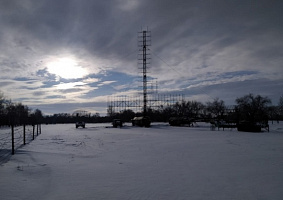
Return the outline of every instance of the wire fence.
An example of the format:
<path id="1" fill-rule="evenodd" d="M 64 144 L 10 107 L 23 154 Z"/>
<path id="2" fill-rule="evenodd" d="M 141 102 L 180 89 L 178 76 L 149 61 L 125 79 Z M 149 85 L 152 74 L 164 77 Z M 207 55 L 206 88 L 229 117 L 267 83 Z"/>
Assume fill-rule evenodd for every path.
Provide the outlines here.
<path id="1" fill-rule="evenodd" d="M 42 125 L 39 124 L 35 125 L 23 125 L 19 126 L 1 127 L 0 130 L 0 164 L 6 161 L 11 155 L 15 154 L 15 151 L 23 145 L 24 145 L 31 142 L 31 141 L 35 139 L 35 137 L 41 134 L 41 126 Z"/>

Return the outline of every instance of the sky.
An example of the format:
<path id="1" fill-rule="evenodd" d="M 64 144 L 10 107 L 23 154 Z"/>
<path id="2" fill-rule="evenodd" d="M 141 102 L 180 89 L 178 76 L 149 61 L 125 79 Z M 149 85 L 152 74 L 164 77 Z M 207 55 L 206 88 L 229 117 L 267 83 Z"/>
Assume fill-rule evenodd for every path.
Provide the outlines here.
<path id="1" fill-rule="evenodd" d="M 6 98 L 10 99 L 14 102 L 20 102 L 34 109 L 38 108 L 46 115 L 57 113 L 71 113 L 78 109 L 86 110 L 92 113 L 106 114 L 108 100 L 115 96 L 137 96 L 142 94 L 142 75 L 138 59 L 139 50 L 138 45 L 138 32 L 145 30 L 151 31 L 151 45 L 147 48 L 151 58 L 147 76 L 149 81 L 148 85 L 157 86 L 154 92 L 162 95 L 181 94 L 185 96 L 186 100 L 196 100 L 204 103 L 218 98 L 224 101 L 226 105 L 235 105 L 235 99 L 250 93 L 270 97 L 273 105 L 277 105 L 283 93 L 283 2 L 279 0 L 163 0 L 109 0 L 105 1 L 95 0 L 20 0 L 2 0 L 0 7 L 0 90 Z"/>

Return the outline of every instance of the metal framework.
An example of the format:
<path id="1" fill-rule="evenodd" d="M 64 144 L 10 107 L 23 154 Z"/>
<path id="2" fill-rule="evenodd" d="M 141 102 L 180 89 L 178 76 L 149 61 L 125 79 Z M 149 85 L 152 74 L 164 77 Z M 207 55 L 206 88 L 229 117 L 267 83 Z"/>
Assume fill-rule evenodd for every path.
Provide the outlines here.
<path id="1" fill-rule="evenodd" d="M 120 112 L 126 110 L 132 110 L 136 112 L 141 112 L 145 117 L 149 108 L 153 109 L 157 109 L 163 107 L 163 108 L 171 106 L 177 102 L 184 101 L 184 95 L 177 94 L 173 95 L 168 94 L 162 95 L 158 94 L 157 89 L 157 80 L 156 83 L 156 91 L 152 88 L 148 88 L 148 80 L 147 78 L 148 68 L 150 64 L 150 51 L 149 46 L 151 46 L 151 32 L 147 30 L 143 30 L 138 33 L 138 47 L 139 51 L 138 56 L 138 60 L 139 70 L 141 70 L 143 82 L 143 96 L 112 96 L 108 97 L 107 105 L 108 109 L 108 114 Z"/>
<path id="2" fill-rule="evenodd" d="M 126 110 L 132 110 L 136 112 L 143 112 L 144 110 L 144 100 L 139 96 L 132 97 L 126 96 L 114 96 L 108 98 L 108 100 L 107 105 L 109 109 L 110 107 L 112 112 L 117 113 Z M 147 101 L 147 109 L 152 108 L 150 109 L 155 109 L 168 107 L 174 105 L 175 103 L 184 101 L 184 95 L 177 94 L 175 95 L 161 95 L 155 94 L 157 95 L 149 95 Z"/>
<path id="3" fill-rule="evenodd" d="M 142 70 L 143 84 L 143 112 L 144 116 L 146 116 L 147 110 L 147 105 L 148 101 L 147 96 L 147 68 L 150 63 L 150 57 L 149 48 L 147 47 L 151 46 L 151 32 L 147 30 L 143 30 L 140 32 L 138 32 L 138 43 L 139 53 L 138 60 L 138 64 L 142 66 Z"/>
<path id="4" fill-rule="evenodd" d="M 73 112 L 72 116 L 82 117 L 83 116 L 88 116 L 91 114 L 87 111 L 83 110 L 77 110 Z"/>

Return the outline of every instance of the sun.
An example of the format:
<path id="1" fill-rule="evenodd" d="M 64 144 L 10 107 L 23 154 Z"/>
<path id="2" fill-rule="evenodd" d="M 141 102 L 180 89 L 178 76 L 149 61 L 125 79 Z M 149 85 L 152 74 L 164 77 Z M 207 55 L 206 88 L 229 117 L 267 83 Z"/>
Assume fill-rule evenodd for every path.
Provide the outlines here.
<path id="1" fill-rule="evenodd" d="M 73 79 L 82 78 L 88 74 L 87 70 L 80 66 L 78 64 L 74 59 L 68 58 L 61 58 L 54 61 L 48 63 L 47 68 L 49 72 L 50 73 L 54 74 L 62 78 L 69 79 Z"/>

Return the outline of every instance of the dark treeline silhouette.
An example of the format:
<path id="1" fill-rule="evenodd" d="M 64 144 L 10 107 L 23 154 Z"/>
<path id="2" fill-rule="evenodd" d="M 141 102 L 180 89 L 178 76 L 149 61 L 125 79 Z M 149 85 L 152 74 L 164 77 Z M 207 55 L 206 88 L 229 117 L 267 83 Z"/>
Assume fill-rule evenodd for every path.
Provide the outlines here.
<path id="1" fill-rule="evenodd" d="M 96 114 L 92 115 L 90 114 L 82 116 L 78 116 L 67 113 L 60 113 L 52 115 L 44 116 L 43 121 L 44 123 L 49 124 L 58 124 L 56 123 L 62 124 L 71 123 L 75 123 L 79 121 L 83 121 L 86 123 L 102 123 L 109 122 L 111 121 L 110 117 L 102 117 Z"/>
<path id="2" fill-rule="evenodd" d="M 34 110 L 34 111 L 21 103 L 15 103 L 10 100 L 6 99 L 3 94 L 3 93 L 0 92 L 0 126 L 21 125 L 28 124 L 32 125 L 42 123 L 43 119 L 43 117 L 42 112 L 38 109 Z"/>
<path id="3" fill-rule="evenodd" d="M 235 106 L 226 106 L 224 101 L 217 98 L 205 103 L 194 101 L 188 101 L 176 102 L 174 105 L 165 107 L 161 106 L 156 109 L 148 108 L 147 114 L 153 122 L 168 122 L 171 117 L 185 117 L 199 121 L 209 122 L 212 120 L 220 120 L 237 122 L 241 121 L 258 122 L 270 120 L 283 120 L 283 96 L 280 97 L 278 106 L 271 106 L 271 100 L 267 97 L 263 97 L 259 95 L 248 94 L 235 100 Z M 75 123 L 78 121 L 83 121 L 87 123 L 100 123 L 111 122 L 115 119 L 120 119 L 125 122 L 130 122 L 135 117 L 143 116 L 143 113 L 136 113 L 129 109 L 118 112 L 114 112 L 113 107 L 108 107 L 107 112 L 107 116 L 102 116 L 98 113 L 81 115 L 80 116 L 67 113 L 60 113 L 52 115 L 44 116 L 41 111 L 37 109 L 33 111 L 26 106 L 20 103 L 14 103 L 9 100 L 5 99 L 2 93 L 0 93 L 0 125 L 23 124 L 29 124 L 44 123 L 48 124 L 65 123 Z"/>
<path id="4" fill-rule="evenodd" d="M 157 109 L 153 109 L 149 108 L 147 114 L 152 121 L 161 122 L 168 122 L 170 118 L 175 117 L 185 117 L 194 119 L 197 121 L 204 121 L 208 122 L 212 120 L 220 120 L 237 122 L 239 121 L 260 122 L 270 120 L 283 120 L 283 96 L 281 97 L 277 106 L 271 106 L 271 100 L 267 97 L 263 97 L 259 95 L 248 94 L 235 100 L 235 106 L 226 106 L 224 101 L 217 98 L 211 101 L 204 103 L 196 101 L 188 101 L 176 102 L 173 106 L 163 107 L 162 106 Z M 142 116 L 142 113 L 135 113 L 131 110 L 125 110 L 118 113 L 113 112 L 113 108 L 109 107 L 107 111 L 108 111 L 108 119 L 119 118 L 125 121 L 130 121 L 133 117 L 138 116 Z"/>
<path id="5" fill-rule="evenodd" d="M 259 95 L 248 94 L 235 100 L 235 106 L 226 106 L 224 101 L 217 98 L 209 102 L 203 103 L 196 101 L 188 101 L 176 102 L 174 105 L 165 107 L 162 106 L 156 109 L 149 108 L 146 114 L 150 117 L 151 121 L 158 122 L 168 122 L 171 117 L 186 117 L 198 121 L 210 122 L 212 120 L 218 121 L 223 120 L 227 122 L 236 122 L 240 121 L 259 122 L 270 120 L 283 120 L 283 97 L 280 98 L 280 102 L 278 106 L 271 106 L 271 100 L 267 97 L 263 97 Z M 54 115 L 44 117 L 44 122 L 49 124 L 53 123 L 74 123 L 77 121 L 83 121 L 87 123 L 98 123 L 111 122 L 115 119 L 119 119 L 125 122 L 130 122 L 135 117 L 143 116 L 143 113 L 136 113 L 129 109 L 124 110 L 119 112 L 115 112 L 113 107 L 109 106 L 107 109 L 107 116 L 102 117 L 97 113 L 93 115 L 90 114 L 82 116 L 78 116 L 65 113 L 54 114 Z"/>

